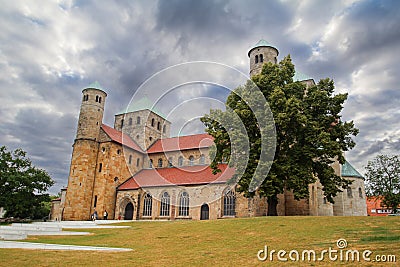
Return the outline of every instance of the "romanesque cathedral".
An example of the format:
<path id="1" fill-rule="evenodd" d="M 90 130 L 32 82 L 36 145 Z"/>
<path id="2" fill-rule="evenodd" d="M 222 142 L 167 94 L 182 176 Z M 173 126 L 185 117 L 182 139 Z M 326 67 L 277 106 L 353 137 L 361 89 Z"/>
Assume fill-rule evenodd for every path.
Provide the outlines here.
<path id="1" fill-rule="evenodd" d="M 121 114 L 116 114 L 113 127 L 103 124 L 103 115 L 107 94 L 98 83 L 93 83 L 82 91 L 82 99 L 75 141 L 74 142 L 67 188 L 62 190 L 61 198 L 52 203 L 52 220 L 89 220 L 95 211 L 100 215 L 107 211 L 109 219 L 142 220 L 166 220 L 188 219 L 201 220 L 238 217 L 266 216 L 268 206 L 265 198 L 257 196 L 247 198 L 235 191 L 235 187 L 226 183 L 236 171 L 225 164 L 220 165 L 221 172 L 214 176 L 210 167 L 209 149 L 214 139 L 206 133 L 176 137 L 170 137 L 171 124 L 160 111 L 153 108 L 151 103 L 146 97 L 132 104 L 130 109 Z M 333 166 L 337 174 L 354 181 L 351 185 L 336 196 L 334 204 L 327 202 L 319 182 L 309 185 L 309 198 L 298 201 L 294 199 L 293 195 L 289 190 L 278 196 L 278 215 L 300 215 L 345 216 L 366 215 L 366 198 L 363 177 L 347 162 L 343 165 L 334 162 Z M 278 49 L 261 39 L 248 53 L 250 60 L 250 76 L 260 73 L 263 63 L 268 62 L 277 63 Z M 314 84 L 314 80 L 297 72 L 294 79 L 308 84 Z"/>

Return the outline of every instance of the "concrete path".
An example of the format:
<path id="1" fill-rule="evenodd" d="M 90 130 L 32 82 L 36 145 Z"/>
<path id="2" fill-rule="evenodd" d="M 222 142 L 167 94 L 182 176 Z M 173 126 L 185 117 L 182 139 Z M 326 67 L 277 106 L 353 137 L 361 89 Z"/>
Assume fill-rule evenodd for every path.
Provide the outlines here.
<path id="1" fill-rule="evenodd" d="M 60 235 L 86 235 L 90 234 L 89 232 L 63 231 L 63 229 L 91 229 L 114 228 L 118 229 L 123 228 L 129 228 L 129 226 L 118 226 L 108 225 L 110 224 L 124 222 L 122 221 L 113 220 L 101 221 L 100 220 L 95 222 L 89 221 L 72 221 L 50 222 L 35 222 L 30 224 L 26 223 L 13 223 L 12 225 L 4 226 L 0 226 L 0 248 L 42 249 L 49 250 L 81 250 L 104 251 L 131 251 L 131 249 L 127 249 L 104 247 L 80 246 L 37 243 L 25 242 L 15 242 L 9 240 L 22 240 L 27 238 L 27 236 Z M 6 241 L 1 241 L 2 239 Z"/>
<path id="2" fill-rule="evenodd" d="M 37 243 L 27 242 L 5 241 L 0 241 L 0 248 L 4 248 L 13 249 L 17 248 L 22 249 L 29 249 L 52 250 L 77 250 L 82 251 L 80 250 L 89 251 L 102 251 L 117 252 L 132 251 L 132 249 L 121 248 L 103 247 L 85 246 L 63 245 L 53 244 Z"/>

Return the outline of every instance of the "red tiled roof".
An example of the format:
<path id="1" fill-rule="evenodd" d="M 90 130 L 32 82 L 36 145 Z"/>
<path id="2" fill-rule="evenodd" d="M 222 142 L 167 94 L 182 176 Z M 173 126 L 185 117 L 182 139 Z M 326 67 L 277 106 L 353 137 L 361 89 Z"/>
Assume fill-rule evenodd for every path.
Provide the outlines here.
<path id="1" fill-rule="evenodd" d="M 157 153 L 161 152 L 174 151 L 191 149 L 209 147 L 213 144 L 213 137 L 205 132 L 204 134 L 200 134 L 185 136 L 169 138 L 161 139 L 157 140 L 147 151 L 149 153 Z"/>
<path id="2" fill-rule="evenodd" d="M 170 168 L 149 169 L 145 169 L 139 172 L 118 187 L 118 190 L 125 190 L 136 189 L 146 187 L 164 186 L 183 185 L 194 185 L 214 183 L 225 183 L 231 178 L 235 171 L 234 168 L 230 168 L 225 164 L 220 164 L 219 167 L 222 172 L 215 174 L 217 175 L 212 174 L 212 169 L 208 166 L 202 165 L 177 168 L 176 167 Z"/>
<path id="3" fill-rule="evenodd" d="M 109 137 L 114 141 L 118 143 L 143 153 L 143 150 L 127 135 L 115 129 L 104 124 L 103 123 L 101 127 Z"/>

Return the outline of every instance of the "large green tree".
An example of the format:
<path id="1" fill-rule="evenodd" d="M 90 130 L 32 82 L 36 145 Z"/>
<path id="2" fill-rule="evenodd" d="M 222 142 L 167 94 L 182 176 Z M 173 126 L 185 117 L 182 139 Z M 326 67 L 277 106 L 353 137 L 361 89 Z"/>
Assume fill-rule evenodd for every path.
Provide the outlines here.
<path id="1" fill-rule="evenodd" d="M 368 196 L 374 196 L 378 198 L 382 199 L 382 204 L 388 207 L 392 208 L 392 213 L 396 213 L 398 209 L 400 202 L 400 156 L 398 155 L 388 156 L 390 155 L 379 155 L 371 161 L 369 161 L 366 167 L 366 192 Z"/>
<path id="2" fill-rule="evenodd" d="M 13 151 L 8 151 L 6 147 L 2 146 L 0 149 L 0 206 L 6 210 L 6 216 L 18 218 L 29 218 L 33 219 L 38 218 L 42 218 L 48 214 L 48 208 L 46 208 L 45 203 L 50 201 L 49 195 L 45 193 L 54 182 L 50 177 L 47 172 L 34 166 L 29 158 L 26 157 L 26 153 L 21 149 L 17 149 Z"/>
<path id="3" fill-rule="evenodd" d="M 218 162 L 231 159 L 230 165 L 236 168 L 238 160 L 247 148 L 231 148 L 238 145 L 231 141 L 241 135 L 230 131 L 230 126 L 226 127 L 226 117 L 233 117 L 238 116 L 245 128 L 249 143 L 246 168 L 240 176 L 235 178 L 238 185 L 237 190 L 250 198 L 255 192 L 251 185 L 254 178 L 261 179 L 257 186 L 257 190 L 261 196 L 267 197 L 268 203 L 268 216 L 277 215 L 278 194 L 283 193 L 285 189 L 292 190 L 296 199 L 307 198 L 309 194 L 308 185 L 315 182 L 317 176 L 322 185 L 324 193 L 328 200 L 333 203 L 333 197 L 351 182 L 336 175 L 331 165 L 335 159 L 344 164 L 343 152 L 351 149 L 355 144 L 351 137 L 357 135 L 358 131 L 352 122 L 342 122 L 340 113 L 348 94 L 334 94 L 334 82 L 329 79 L 320 80 L 316 85 L 306 86 L 303 82 L 293 81 L 295 70 L 289 54 L 279 64 L 265 63 L 260 74 L 253 76 L 252 81 L 234 90 L 228 97 L 226 103 L 226 111 L 212 110 L 200 120 L 206 125 L 206 131 L 214 137 L 216 146 L 212 153 L 213 162 L 211 166 L 216 173 L 218 169 Z M 254 87 L 254 82 L 268 103 L 273 116 L 274 125 L 276 129 L 276 140 L 273 151 L 265 143 L 265 135 L 272 132 L 269 123 L 259 124 L 260 113 L 258 114 L 262 101 L 254 102 L 254 99 L 261 99 L 256 90 L 249 90 Z M 270 162 L 266 162 L 262 157 L 263 145 L 273 152 Z M 260 164 L 271 168 L 264 168 L 265 172 L 259 177 L 254 176 Z M 235 111 L 235 116 L 227 114 Z M 269 110 L 266 106 L 263 110 Z"/>

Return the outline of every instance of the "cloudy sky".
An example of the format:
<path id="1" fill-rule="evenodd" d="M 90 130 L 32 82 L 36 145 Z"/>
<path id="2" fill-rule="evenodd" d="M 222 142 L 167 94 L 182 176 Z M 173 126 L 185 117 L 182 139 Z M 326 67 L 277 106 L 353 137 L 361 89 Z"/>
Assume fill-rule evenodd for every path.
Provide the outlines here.
<path id="1" fill-rule="evenodd" d="M 357 145 L 352 151 L 346 153 L 347 159 L 363 174 L 365 165 L 377 154 L 398 154 L 400 147 L 400 86 L 396 78 L 400 69 L 400 1 L 370 1 L 364 0 L 320 1 L 316 0 L 236 1 L 188 1 L 184 0 L 146 1 L 34 1 L 2 0 L 0 15 L 0 145 L 5 145 L 10 149 L 23 148 L 36 165 L 47 170 L 57 183 L 50 191 L 55 194 L 67 181 L 73 141 L 75 136 L 82 88 L 97 80 L 108 93 L 104 121 L 107 125 L 113 125 L 113 115 L 124 108 L 140 86 L 154 74 L 174 65 L 194 61 L 207 61 L 219 63 L 249 74 L 247 50 L 263 37 L 280 51 L 279 60 L 289 53 L 298 70 L 318 80 L 327 76 L 335 80 L 337 92 L 349 92 L 343 115 L 344 120 L 354 120 L 361 133 L 355 138 Z M 177 99 L 174 105 L 179 106 L 182 99 Z M 197 111 L 195 103 L 191 103 L 193 109 Z M 188 88 L 185 92 L 197 92 Z M 212 91 L 206 94 L 212 99 Z M 192 87 L 200 90 L 199 84 Z"/>

